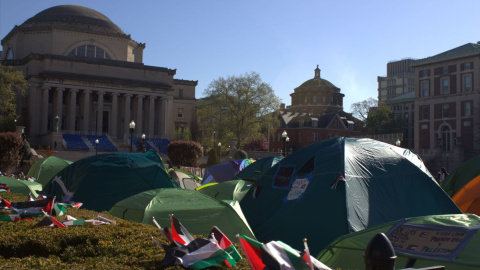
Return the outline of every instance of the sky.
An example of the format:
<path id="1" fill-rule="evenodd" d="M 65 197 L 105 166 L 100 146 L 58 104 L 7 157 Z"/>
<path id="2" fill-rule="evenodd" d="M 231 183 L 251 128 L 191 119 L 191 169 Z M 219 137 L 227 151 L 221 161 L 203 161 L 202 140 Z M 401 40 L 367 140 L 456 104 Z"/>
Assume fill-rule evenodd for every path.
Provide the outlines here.
<path id="1" fill-rule="evenodd" d="M 150 0 L 136 1 L 114 0 L 91 0 L 75 1 L 53 0 L 0 0 L 0 39 L 4 38 L 13 28 L 47 8 L 58 5 L 81 5 L 102 13 L 118 26 L 135 41 L 146 44 L 143 60 L 145 65 L 163 67 L 177 70 L 175 78 L 198 81 L 196 89 L 196 98 L 204 97 L 204 92 L 212 81 L 230 76 L 240 76 L 250 72 L 257 72 L 263 81 L 271 86 L 275 93 L 287 106 L 292 104 L 290 94 L 304 82 L 314 77 L 314 70 L 318 64 L 321 71 L 321 76 L 339 88 L 344 95 L 344 110 L 350 113 L 352 103 L 363 101 L 371 97 L 377 99 L 377 76 L 386 76 L 386 66 L 388 62 L 408 58 L 419 59 L 435 55 L 468 43 L 480 42 L 480 15 L 480 1 L 476 0 L 401 0 L 379 1 L 337 0 L 303 0 L 299 1 L 283 0 Z"/>

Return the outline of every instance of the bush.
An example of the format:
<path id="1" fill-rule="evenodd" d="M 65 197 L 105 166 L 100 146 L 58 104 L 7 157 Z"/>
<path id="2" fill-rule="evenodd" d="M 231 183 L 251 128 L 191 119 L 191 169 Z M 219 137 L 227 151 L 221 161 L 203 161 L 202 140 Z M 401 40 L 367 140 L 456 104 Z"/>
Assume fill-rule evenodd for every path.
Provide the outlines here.
<path id="1" fill-rule="evenodd" d="M 198 166 L 198 162 L 203 156 L 202 148 L 201 145 L 193 141 L 173 141 L 168 145 L 167 149 L 167 153 L 170 160 L 171 165 L 176 166 L 181 166 L 196 167 Z"/>
<path id="2" fill-rule="evenodd" d="M 267 149 L 267 138 L 262 134 L 258 134 L 257 136 L 253 137 L 249 137 L 245 140 L 245 144 L 242 148 L 248 151 L 266 151 Z"/>
<path id="3" fill-rule="evenodd" d="M 21 153 L 21 149 L 23 145 L 22 137 L 18 134 L 13 132 L 7 132 L 5 133 L 0 133 L 0 171 L 4 172 L 14 168 L 18 166 L 22 157 L 20 153 Z"/>
<path id="4" fill-rule="evenodd" d="M 209 151 L 207 163 L 207 167 L 212 165 L 217 164 L 220 162 L 219 157 L 216 150 L 214 149 L 212 149 Z"/>
<path id="5" fill-rule="evenodd" d="M 240 149 L 234 154 L 234 159 L 248 159 L 248 155 L 244 150 Z"/>

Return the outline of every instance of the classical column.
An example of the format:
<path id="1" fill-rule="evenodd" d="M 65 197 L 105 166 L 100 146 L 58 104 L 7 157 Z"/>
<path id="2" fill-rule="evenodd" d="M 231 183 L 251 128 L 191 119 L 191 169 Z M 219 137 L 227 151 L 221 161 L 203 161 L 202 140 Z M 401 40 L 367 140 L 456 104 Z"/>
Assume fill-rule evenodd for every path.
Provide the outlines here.
<path id="1" fill-rule="evenodd" d="M 42 87 L 42 91 L 41 108 L 40 130 L 40 134 L 44 134 L 48 132 L 48 116 L 49 96 L 49 91 L 50 87 Z"/>
<path id="2" fill-rule="evenodd" d="M 90 122 L 90 95 L 92 91 L 90 90 L 84 90 L 83 93 L 84 93 L 83 106 L 83 122 L 82 120 L 83 128 L 82 126 L 83 131 L 85 131 L 89 132 L 90 130 L 89 126 Z"/>
<path id="3" fill-rule="evenodd" d="M 64 129 L 61 124 L 63 119 L 62 106 L 63 94 L 64 88 L 58 88 L 56 89 L 55 104 L 55 112 L 54 117 L 58 116 L 59 117 L 58 128 L 60 130 Z"/>
<path id="4" fill-rule="evenodd" d="M 173 123 L 174 123 L 173 119 L 174 111 L 173 100 L 173 96 L 168 96 L 168 102 L 167 115 L 165 119 L 166 121 L 166 133 L 168 138 L 171 139 L 173 136 L 174 128 Z"/>
<path id="5" fill-rule="evenodd" d="M 154 135 L 154 118 L 155 105 L 155 101 L 156 97 L 154 96 L 150 96 L 149 99 L 150 103 L 148 104 L 150 105 L 149 112 L 149 119 L 148 117 L 149 122 L 148 131 L 148 135 L 149 137 L 153 137 Z"/>
<path id="6" fill-rule="evenodd" d="M 103 130 L 102 131 L 103 123 L 103 107 L 104 95 L 104 91 L 101 90 L 97 92 L 97 98 L 98 96 L 97 103 L 97 117 L 96 125 L 97 123 L 96 129 L 96 133 L 97 135 L 101 135 Z"/>
<path id="7" fill-rule="evenodd" d="M 112 99 L 112 104 L 111 121 L 110 125 L 109 132 L 113 137 L 117 138 L 117 133 L 118 109 L 118 98 L 119 94 L 117 93 L 111 93 Z"/>
<path id="8" fill-rule="evenodd" d="M 27 130 L 25 131 L 30 137 L 38 135 L 40 132 L 40 125 L 42 118 L 42 98 L 43 90 L 37 85 L 33 85 L 29 88 L 27 97 L 28 103 L 28 117 Z"/>
<path id="9" fill-rule="evenodd" d="M 137 121 L 135 121 L 136 125 L 135 129 L 138 134 L 142 134 L 144 131 L 142 126 L 143 120 L 143 100 L 145 96 L 141 95 L 139 95 L 136 97 L 137 101 L 137 105 L 136 109 L 137 109 L 135 117 L 136 117 Z"/>
<path id="10" fill-rule="evenodd" d="M 67 118 L 66 129 L 69 131 L 75 131 L 76 108 L 76 98 L 78 90 L 79 89 L 70 89 L 69 92 L 69 100 L 67 110 Z"/>
<path id="11" fill-rule="evenodd" d="M 132 116 L 131 118 L 131 102 L 132 94 L 125 94 L 125 99 L 124 118 L 124 127 L 121 129 L 124 130 L 124 134 L 126 134 L 126 138 L 129 138 L 130 131 L 129 128 L 129 124 L 133 118 Z"/>
<path id="12" fill-rule="evenodd" d="M 162 138 L 166 138 L 167 136 L 166 130 L 167 114 L 167 98 L 165 95 L 161 100 L 161 108 L 159 118 L 160 134 Z"/>

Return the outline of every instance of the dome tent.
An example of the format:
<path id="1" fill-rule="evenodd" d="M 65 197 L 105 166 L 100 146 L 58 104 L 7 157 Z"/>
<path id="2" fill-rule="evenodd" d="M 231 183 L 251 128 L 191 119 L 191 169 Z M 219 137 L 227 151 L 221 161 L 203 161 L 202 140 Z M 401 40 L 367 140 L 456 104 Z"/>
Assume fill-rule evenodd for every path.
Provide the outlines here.
<path id="1" fill-rule="evenodd" d="M 152 218 L 153 216 L 162 227 L 170 227 L 170 220 L 169 215 L 174 214 L 175 216 L 190 233 L 207 235 L 211 230 L 212 226 L 216 226 L 221 229 L 229 239 L 234 240 L 237 234 L 245 234 L 254 237 L 244 218 L 240 208 L 237 202 L 225 202 L 200 193 L 194 190 L 182 189 L 161 188 L 161 189 L 150 190 L 136 194 L 117 203 L 109 210 L 109 214 L 121 218 L 146 224 L 154 225 Z"/>
<path id="2" fill-rule="evenodd" d="M 250 190 L 240 203 L 249 224 L 258 239 L 263 242 L 274 240 L 280 240 L 299 250 L 301 239 L 308 238 L 312 253 L 318 252 L 339 236 L 398 219 L 417 216 L 441 214 L 461 214 L 459 209 L 438 185 L 419 158 L 408 150 L 371 139 L 349 138 L 332 138 L 303 148 L 284 158 L 258 180 L 258 188 Z"/>
<path id="3" fill-rule="evenodd" d="M 27 174 L 27 177 L 35 177 L 36 181 L 42 184 L 42 186 L 46 186 L 49 181 L 59 172 L 66 167 L 74 162 L 66 160 L 53 156 L 49 156 L 51 157 L 44 158 L 37 161 L 32 165 Z"/>
<path id="4" fill-rule="evenodd" d="M 164 165 L 160 157 L 152 151 L 148 151 L 144 153 L 107 153 L 88 157 L 75 162 L 61 171 L 56 176 L 64 186 L 67 192 L 64 191 L 58 181 L 54 180 L 50 181 L 43 189 L 48 194 L 55 195 L 60 199 L 66 199 L 66 194 L 71 194 L 71 198 L 67 198 L 74 201 L 82 202 L 84 208 L 96 211 L 108 211 L 115 203 L 135 194 L 148 190 L 159 188 L 169 188 L 178 187 L 175 181 L 171 179 L 165 170 Z"/>

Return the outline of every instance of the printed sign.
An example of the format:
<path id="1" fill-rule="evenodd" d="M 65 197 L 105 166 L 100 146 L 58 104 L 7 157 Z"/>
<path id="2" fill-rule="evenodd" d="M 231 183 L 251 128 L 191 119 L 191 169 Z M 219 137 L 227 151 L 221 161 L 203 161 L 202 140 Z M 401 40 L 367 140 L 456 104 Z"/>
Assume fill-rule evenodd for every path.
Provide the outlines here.
<path id="1" fill-rule="evenodd" d="M 295 167 L 293 166 L 279 166 L 279 167 L 275 176 L 273 184 L 273 188 L 281 188 L 285 189 L 289 188 L 290 184 L 292 180 L 295 169 Z"/>
<path id="2" fill-rule="evenodd" d="M 296 179 L 293 183 L 289 192 L 287 196 L 287 200 L 294 200 L 299 198 L 305 191 L 309 183 L 308 179 L 306 178 L 302 178 L 300 179 Z"/>
<path id="3" fill-rule="evenodd" d="M 393 226 L 389 231 L 387 235 L 394 248 L 397 253 L 448 261 L 453 260 L 468 242 L 475 233 L 478 227 L 470 227 L 448 226 L 438 225 L 416 224 L 406 223 L 402 221 Z"/>

